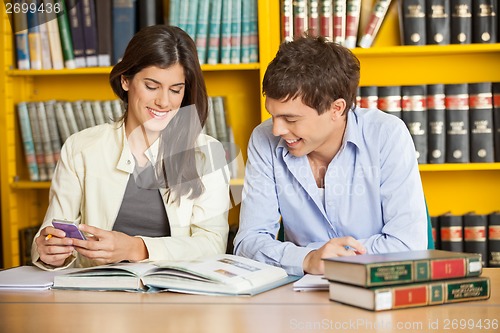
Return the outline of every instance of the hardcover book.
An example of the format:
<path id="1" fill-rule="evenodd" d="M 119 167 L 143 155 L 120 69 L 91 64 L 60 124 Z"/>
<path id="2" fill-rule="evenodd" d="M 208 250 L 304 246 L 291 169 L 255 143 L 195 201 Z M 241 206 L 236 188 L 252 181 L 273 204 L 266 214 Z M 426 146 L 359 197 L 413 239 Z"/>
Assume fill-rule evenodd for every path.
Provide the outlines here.
<path id="1" fill-rule="evenodd" d="M 402 0 L 400 3 L 400 25 L 402 28 L 403 45 L 426 45 L 426 0 Z"/>
<path id="2" fill-rule="evenodd" d="M 294 281 L 297 277 L 289 277 L 283 269 L 238 256 L 225 254 L 213 256 L 195 261 L 164 261 L 144 263 L 121 263 L 87 268 L 54 277 L 54 289 L 99 290 L 169 291 L 183 293 L 221 295 L 244 295 L 251 296 Z"/>
<path id="3" fill-rule="evenodd" d="M 482 83 L 472 83 L 468 85 L 469 91 L 469 104 L 470 140 L 470 161 L 488 163 L 494 162 L 494 147 L 493 108 L 492 87 L 491 82 L 484 82 Z"/>
<path id="4" fill-rule="evenodd" d="M 343 283 L 366 287 L 383 286 L 397 284 L 403 284 L 426 281 L 479 276 L 482 271 L 481 257 L 477 254 L 461 253 L 438 250 L 423 250 L 419 251 L 413 251 L 379 254 L 324 258 L 325 271 L 324 275 L 328 280 Z"/>
<path id="5" fill-rule="evenodd" d="M 88 67 L 98 67 L 98 44 L 97 25 L 96 8 L 95 0 L 82 0 L 79 4 L 83 10 L 83 25 L 85 44 L 85 54 L 86 62 Z"/>
<path id="6" fill-rule="evenodd" d="M 446 45 L 450 44 L 450 0 L 426 0 L 426 29 L 427 45 Z"/>
<path id="7" fill-rule="evenodd" d="M 472 11 L 471 13 L 472 0 L 450 0 L 451 8 L 450 33 L 450 40 L 451 44 L 470 44 L 472 40 Z"/>
<path id="8" fill-rule="evenodd" d="M 319 1 L 321 0 L 309 0 L 307 1 L 308 23 L 308 31 L 309 35 L 313 36 L 317 36 L 320 35 L 320 31 L 319 10 Z"/>
<path id="9" fill-rule="evenodd" d="M 464 245 L 464 252 L 480 254 L 483 267 L 485 267 L 487 263 L 488 252 L 487 251 L 487 215 L 482 215 L 474 213 L 470 213 L 463 215 L 463 223 Z"/>
<path id="10" fill-rule="evenodd" d="M 428 124 L 427 119 L 426 96 L 426 85 L 416 85 L 414 86 L 404 86 L 401 88 L 402 108 L 402 118 L 409 130 L 415 146 L 417 160 L 419 164 L 427 164 L 427 126 Z"/>
<path id="11" fill-rule="evenodd" d="M 53 69 L 64 69 L 64 63 L 63 54 L 59 29 L 57 17 L 55 11 L 45 11 L 47 26 L 48 35 L 49 41 L 52 64 Z M 44 0 L 44 6 L 54 8 L 54 0 Z"/>
<path id="12" fill-rule="evenodd" d="M 222 0 L 212 0 L 210 3 L 210 12 L 208 38 L 208 46 L 207 63 L 212 65 L 219 63 L 220 47 L 221 25 L 222 4 Z"/>
<path id="13" fill-rule="evenodd" d="M 497 41 L 498 10 L 498 0 L 474 0 L 472 3 L 472 43 L 496 43 Z"/>
<path id="14" fill-rule="evenodd" d="M 320 35 L 325 37 L 327 40 L 332 41 L 333 39 L 333 31 L 332 0 L 320 0 L 319 5 L 320 31 Z"/>
<path id="15" fill-rule="evenodd" d="M 27 14 L 21 11 L 17 11 L 19 12 L 14 12 L 13 17 L 14 26 L 15 44 L 16 52 L 17 68 L 21 70 L 30 70 L 30 57 L 28 35 L 28 27 Z M 14 5 L 21 5 L 21 0 L 16 0 Z"/>
<path id="16" fill-rule="evenodd" d="M 137 7 L 138 26 L 139 30 L 144 27 L 160 24 L 163 24 L 163 1 L 159 0 L 138 0 Z"/>
<path id="17" fill-rule="evenodd" d="M 113 64 L 118 63 L 122 58 L 125 51 L 126 47 L 136 31 L 136 0 L 113 0 L 112 15 L 112 28 L 113 34 L 112 38 L 113 44 L 112 48 L 113 52 Z"/>
<path id="18" fill-rule="evenodd" d="M 282 41 L 293 41 L 293 35 L 293 0 L 281 0 L 281 37 Z"/>
<path id="19" fill-rule="evenodd" d="M 368 48 L 372 46 L 380 28 L 384 19 L 390 4 L 391 4 L 391 0 L 377 0 L 374 5 L 373 9 L 370 15 L 368 23 L 364 30 L 359 42 L 359 46 L 363 48 Z"/>
<path id="20" fill-rule="evenodd" d="M 488 245 L 488 267 L 500 267 L 500 212 L 496 211 L 488 215 L 488 241 L 487 239 Z"/>
<path id="21" fill-rule="evenodd" d="M 83 11 L 82 2 L 78 0 L 66 0 L 69 20 L 72 40 L 73 46 L 73 51 L 75 59 L 75 64 L 77 68 L 87 67 L 85 56 L 85 43 L 83 23 Z"/>
<path id="22" fill-rule="evenodd" d="M 469 143 L 469 107 L 468 84 L 449 84 L 445 86 L 446 121 L 446 163 L 466 163 L 470 162 L 469 155 L 470 148 Z"/>
<path id="23" fill-rule="evenodd" d="M 67 9 L 63 0 L 54 0 L 54 4 L 58 4 L 61 8 L 61 12 L 57 16 L 57 21 L 59 29 L 59 33 L 61 42 L 62 51 L 64 62 L 64 66 L 69 69 L 73 69 L 76 68 L 75 58 L 73 50 L 73 45 L 70 28 L 69 19 L 69 15 Z"/>
<path id="24" fill-rule="evenodd" d="M 378 107 L 378 90 L 377 86 L 364 86 L 359 89 L 360 102 L 359 104 L 361 108 L 368 108 L 377 109 Z"/>
<path id="25" fill-rule="evenodd" d="M 440 164 L 445 162 L 445 143 L 446 138 L 445 129 L 446 118 L 445 91 L 444 84 L 436 84 L 432 85 L 427 85 L 427 103 L 428 125 L 428 163 L 435 164 Z"/>
<path id="26" fill-rule="evenodd" d="M 307 0 L 294 0 L 293 3 L 293 37 L 300 37 L 308 30 L 307 23 Z"/>
<path id="27" fill-rule="evenodd" d="M 39 181 L 40 179 L 38 164 L 37 164 L 34 144 L 31 126 L 28 112 L 28 108 L 27 103 L 23 102 L 17 104 L 17 110 L 19 123 L 26 162 L 28 168 L 30 180 L 33 181 Z"/>
<path id="28" fill-rule="evenodd" d="M 344 45 L 345 41 L 346 27 L 346 0 L 333 0 L 333 42 L 338 43 L 336 44 Z"/>
<path id="29" fill-rule="evenodd" d="M 454 215 L 450 213 L 446 213 L 439 217 L 440 231 L 441 248 L 442 250 L 458 252 L 463 252 L 463 215 Z"/>
<path id="30" fill-rule="evenodd" d="M 374 311 L 378 311 L 395 309 L 416 307 L 470 301 L 484 300 L 490 298 L 490 279 L 486 277 L 476 277 L 478 278 L 459 279 L 437 282 L 433 282 L 383 287 L 366 288 L 333 282 L 330 283 L 329 294 L 330 300 Z"/>
<path id="31" fill-rule="evenodd" d="M 401 97 L 401 86 L 379 86 L 378 89 L 378 99 L 377 103 L 379 109 L 383 111 L 393 115 L 399 118 L 402 118 Z"/>
<path id="32" fill-rule="evenodd" d="M 27 12 L 28 33 L 29 53 L 30 65 L 30 69 L 37 70 L 42 69 L 42 49 L 40 28 L 40 24 L 38 12 L 29 10 Z M 36 8 L 38 5 L 36 0 L 30 0 L 27 2 L 31 8 L 33 4 Z"/>
<path id="33" fill-rule="evenodd" d="M 348 48 L 355 48 L 356 46 L 359 27 L 360 17 L 361 4 L 361 0 L 347 0 L 346 7 L 346 24 L 345 41 L 344 45 Z"/>
<path id="34" fill-rule="evenodd" d="M 104 67 L 111 66 L 112 52 L 112 22 L 110 19 L 112 16 L 112 0 L 98 0 L 96 3 L 96 11 L 97 33 L 98 37 L 97 54 L 98 64 L 100 67 Z"/>
<path id="35" fill-rule="evenodd" d="M 492 85 L 493 102 L 494 124 L 494 137 L 495 159 L 496 162 L 500 162 L 500 82 L 493 82 Z"/>

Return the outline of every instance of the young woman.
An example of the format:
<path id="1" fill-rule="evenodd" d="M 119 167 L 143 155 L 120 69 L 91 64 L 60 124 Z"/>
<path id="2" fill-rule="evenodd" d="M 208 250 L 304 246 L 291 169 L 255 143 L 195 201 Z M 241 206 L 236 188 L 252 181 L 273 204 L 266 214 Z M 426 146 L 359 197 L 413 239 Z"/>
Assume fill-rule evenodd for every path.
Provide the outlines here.
<path id="1" fill-rule="evenodd" d="M 227 213 L 229 206 L 229 175 L 222 146 L 214 139 L 201 133 L 207 114 L 207 94 L 194 42 L 185 32 L 176 27 L 159 25 L 142 29 L 132 38 L 121 61 L 112 70 L 110 76 L 111 87 L 124 104 L 126 110 L 124 116 L 113 124 L 106 124 L 90 128 L 73 135 L 65 142 L 51 185 L 49 207 L 40 230 L 33 243 L 32 256 L 34 264 L 45 269 L 51 269 L 72 266 L 83 267 L 125 261 L 193 259 L 206 255 L 225 252 L 228 232 Z M 80 221 L 79 229 L 88 236 L 86 241 L 67 237 L 64 231 L 54 228 L 51 223 L 54 218 Z"/>

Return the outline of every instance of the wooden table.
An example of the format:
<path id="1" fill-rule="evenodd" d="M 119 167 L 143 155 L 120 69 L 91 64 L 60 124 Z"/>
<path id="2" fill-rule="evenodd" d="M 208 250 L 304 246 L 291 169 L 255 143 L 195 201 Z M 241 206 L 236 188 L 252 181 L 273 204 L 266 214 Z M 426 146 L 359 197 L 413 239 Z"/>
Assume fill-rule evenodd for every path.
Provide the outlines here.
<path id="1" fill-rule="evenodd" d="M 482 274 L 491 278 L 492 288 L 491 299 L 484 301 L 470 302 L 379 312 L 373 312 L 329 301 L 327 291 L 305 292 L 294 292 L 291 284 L 253 297 L 217 297 L 168 293 L 150 294 L 123 292 L 95 292 L 54 290 L 29 292 L 25 291 L 0 291 L 0 332 L 90 332 L 108 333 L 119 332 L 149 333 L 157 332 L 303 332 L 500 332 L 500 268 L 486 268 Z"/>

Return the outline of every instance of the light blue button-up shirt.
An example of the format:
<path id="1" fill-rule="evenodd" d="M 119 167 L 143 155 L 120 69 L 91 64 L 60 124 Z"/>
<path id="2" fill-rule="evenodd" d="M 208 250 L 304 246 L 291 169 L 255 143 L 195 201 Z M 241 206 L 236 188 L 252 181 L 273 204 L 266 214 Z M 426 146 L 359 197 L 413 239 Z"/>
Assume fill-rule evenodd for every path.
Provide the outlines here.
<path id="1" fill-rule="evenodd" d="M 324 195 L 318 190 L 307 156 L 296 157 L 289 153 L 284 140 L 272 134 L 272 120 L 267 120 L 255 128 L 250 139 L 238 234 L 235 239 L 235 254 L 285 268 L 289 274 L 300 275 L 304 274 L 302 266 L 305 256 L 311 251 L 319 248 L 332 238 L 350 236 L 362 242 L 369 253 L 379 253 L 427 249 L 427 218 L 424 197 L 413 142 L 405 124 L 398 118 L 374 109 L 357 109 L 348 112 L 347 126 L 342 147 L 329 165 L 325 177 Z M 282 219 L 285 233 L 285 243 L 275 239 Z"/>

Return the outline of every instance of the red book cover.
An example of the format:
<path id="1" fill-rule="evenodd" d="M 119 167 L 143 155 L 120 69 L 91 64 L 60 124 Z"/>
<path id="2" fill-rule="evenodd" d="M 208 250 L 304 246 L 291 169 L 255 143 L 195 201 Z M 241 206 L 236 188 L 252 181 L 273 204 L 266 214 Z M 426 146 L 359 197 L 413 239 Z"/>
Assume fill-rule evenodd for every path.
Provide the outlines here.
<path id="1" fill-rule="evenodd" d="M 345 40 L 345 46 L 349 48 L 355 48 L 356 44 L 359 25 L 360 13 L 361 4 L 361 0 L 347 0 L 346 11 L 346 17 Z"/>
<path id="2" fill-rule="evenodd" d="M 426 285 L 420 285 L 422 286 L 411 287 L 413 286 L 407 287 L 398 288 L 394 290 L 393 308 L 412 306 L 422 305 L 423 306 L 428 304 L 427 300 L 428 294 Z"/>
<path id="3" fill-rule="evenodd" d="M 282 27 L 281 25 L 282 39 L 284 41 L 289 41 L 293 40 L 293 4 L 292 0 L 282 0 Z"/>
<path id="4" fill-rule="evenodd" d="M 345 40 L 346 18 L 346 5 L 345 1 L 341 0 L 334 0 L 333 3 L 333 41 L 339 44 L 343 45 Z"/>
<path id="5" fill-rule="evenodd" d="M 301 37 L 307 30 L 307 11 L 306 0 L 295 0 L 293 3 L 293 31 L 294 31 L 293 35 L 296 37 Z"/>
<path id="6" fill-rule="evenodd" d="M 332 5 L 332 0 L 320 0 L 319 18 L 320 20 L 320 34 L 326 38 L 331 41 L 333 40 L 333 28 Z"/>
<path id="7" fill-rule="evenodd" d="M 458 259 L 435 260 L 431 261 L 431 280 L 436 280 L 466 276 L 466 272 L 465 269 L 466 263 L 464 259 L 456 258 Z"/>
<path id="8" fill-rule="evenodd" d="M 320 35 L 320 31 L 319 10 L 319 0 L 308 0 L 308 33 L 312 36 L 316 36 Z"/>

